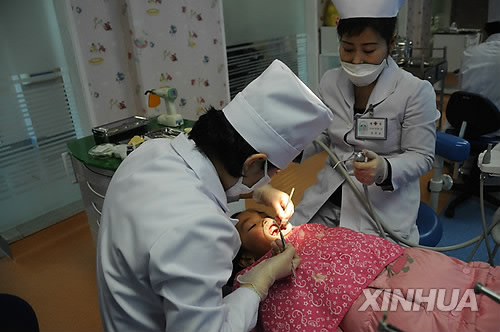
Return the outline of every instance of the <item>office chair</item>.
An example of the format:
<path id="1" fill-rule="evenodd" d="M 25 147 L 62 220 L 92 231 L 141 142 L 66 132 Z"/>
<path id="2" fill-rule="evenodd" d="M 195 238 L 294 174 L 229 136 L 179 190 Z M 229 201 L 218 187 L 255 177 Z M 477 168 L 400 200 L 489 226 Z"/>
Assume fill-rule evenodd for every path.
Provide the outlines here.
<path id="1" fill-rule="evenodd" d="M 500 137 L 484 136 L 500 129 L 500 112 L 496 106 L 487 98 L 478 94 L 461 91 L 457 91 L 451 95 L 446 108 L 446 118 L 453 128 L 446 131 L 447 133 L 462 137 L 470 143 L 471 148 L 470 155 L 474 160 L 469 174 L 464 174 L 463 179 L 463 184 L 453 184 L 452 191 L 461 192 L 448 206 L 445 211 L 446 217 L 453 217 L 457 206 L 473 195 L 479 196 L 479 181 L 480 171 L 477 165 L 478 154 L 487 149 L 488 144 L 494 145 L 500 143 Z M 500 206 L 500 200 L 490 194 L 491 192 L 500 191 L 500 186 L 488 186 L 485 192 L 485 200 L 497 206 Z"/>

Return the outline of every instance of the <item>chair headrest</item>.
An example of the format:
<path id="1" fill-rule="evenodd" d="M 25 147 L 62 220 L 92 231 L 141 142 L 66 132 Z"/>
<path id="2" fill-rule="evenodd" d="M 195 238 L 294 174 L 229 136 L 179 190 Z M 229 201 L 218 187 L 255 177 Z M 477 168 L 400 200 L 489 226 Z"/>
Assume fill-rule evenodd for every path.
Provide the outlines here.
<path id="1" fill-rule="evenodd" d="M 466 138 L 477 138 L 483 135 L 491 133 L 500 129 L 500 112 L 494 103 L 487 98 L 479 94 L 471 93 L 463 91 L 457 91 L 451 95 L 446 108 L 446 117 L 450 124 L 456 129 L 460 129 L 463 121 L 468 122 L 464 136 Z"/>

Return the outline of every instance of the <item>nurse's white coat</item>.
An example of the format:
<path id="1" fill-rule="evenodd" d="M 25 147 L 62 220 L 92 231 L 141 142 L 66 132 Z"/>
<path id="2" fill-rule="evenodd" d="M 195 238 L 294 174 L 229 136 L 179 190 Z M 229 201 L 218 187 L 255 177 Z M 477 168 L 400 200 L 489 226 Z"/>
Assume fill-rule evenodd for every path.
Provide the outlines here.
<path id="1" fill-rule="evenodd" d="M 145 143 L 125 159 L 114 175 L 106 194 L 98 240 L 98 250 L 97 275 L 101 316 L 106 331 L 247 331 L 256 324 L 259 297 L 249 289 L 239 289 L 223 299 L 221 290 L 232 272 L 232 261 L 240 246 L 240 240 L 232 219 L 227 216 L 228 210 L 226 196 L 215 169 L 206 156 L 200 153 L 183 133 L 173 140 L 157 139 Z"/>
<path id="2" fill-rule="evenodd" d="M 333 119 L 327 131 L 321 136 L 321 140 L 333 150 L 341 160 L 349 159 L 354 151 L 365 149 L 372 150 L 388 160 L 392 167 L 392 177 L 393 191 L 385 191 L 374 184 L 368 187 L 369 196 L 374 208 L 383 221 L 401 236 L 418 243 L 418 233 L 416 221 L 420 198 L 419 178 L 432 168 L 434 157 L 436 130 L 436 121 L 440 115 L 436 107 L 436 97 L 432 85 L 399 68 L 393 59 L 389 56 L 388 65 L 381 74 L 367 104 L 379 104 L 374 111 L 374 117 L 388 118 L 387 140 L 360 140 L 355 138 L 353 109 L 354 101 L 354 89 L 345 72 L 340 68 L 330 70 L 325 73 L 320 84 L 321 98 L 333 112 Z M 294 224 L 301 224 L 313 219 L 314 223 L 326 218 L 335 219 L 330 208 L 320 209 L 332 194 L 344 181 L 341 175 L 333 169 L 328 160 L 327 165 L 318 173 L 318 182 L 306 191 L 290 222 Z M 342 201 L 340 225 L 364 233 L 378 234 L 362 204 L 348 185 L 343 185 L 342 190 Z M 304 151 L 303 159 L 323 150 L 317 144 L 313 144 Z M 352 176 L 353 179 L 363 193 L 362 185 Z M 347 161 L 348 170 L 352 173 L 352 163 Z M 363 117 L 369 117 L 366 111 Z"/>

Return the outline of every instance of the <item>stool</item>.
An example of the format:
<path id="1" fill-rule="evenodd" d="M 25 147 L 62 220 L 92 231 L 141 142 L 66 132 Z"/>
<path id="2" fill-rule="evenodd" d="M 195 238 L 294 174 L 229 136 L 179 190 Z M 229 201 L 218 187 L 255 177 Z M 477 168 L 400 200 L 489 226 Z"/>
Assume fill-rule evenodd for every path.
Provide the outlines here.
<path id="1" fill-rule="evenodd" d="M 416 223 L 420 236 L 419 244 L 422 245 L 432 247 L 436 246 L 440 241 L 442 237 L 443 232 L 443 228 L 438 215 L 436 213 L 431 207 L 424 203 L 420 202 Z"/>

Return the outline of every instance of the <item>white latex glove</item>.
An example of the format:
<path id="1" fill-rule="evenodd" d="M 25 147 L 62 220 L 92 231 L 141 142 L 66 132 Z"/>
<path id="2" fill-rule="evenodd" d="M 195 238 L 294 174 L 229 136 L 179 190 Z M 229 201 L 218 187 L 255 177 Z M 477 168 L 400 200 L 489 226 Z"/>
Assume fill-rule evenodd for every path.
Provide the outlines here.
<path id="1" fill-rule="evenodd" d="M 269 288 L 273 285 L 275 281 L 284 277 L 289 276 L 292 272 L 292 262 L 295 269 L 299 266 L 300 260 L 293 245 L 287 244 L 285 249 L 283 252 L 265 260 L 255 266 L 249 271 L 244 274 L 237 277 L 238 282 L 244 287 L 249 287 L 257 293 L 261 300 L 261 301 L 265 299 L 268 293 Z"/>
<path id="2" fill-rule="evenodd" d="M 363 153 L 368 160 L 365 162 L 361 162 L 353 161 L 354 175 L 358 181 L 364 184 L 369 185 L 373 184 L 374 182 L 378 184 L 382 183 L 386 179 L 387 175 L 387 161 L 374 152 L 369 150 L 363 150 Z"/>
<path id="3" fill-rule="evenodd" d="M 292 216 L 294 212 L 294 206 L 293 201 L 290 200 L 289 195 L 279 190 L 274 188 L 269 184 L 267 184 L 253 191 L 253 197 L 257 203 L 264 204 L 271 207 L 275 210 L 276 214 L 276 219 L 280 224 L 282 229 L 285 229 L 288 223 L 288 221 Z"/>

